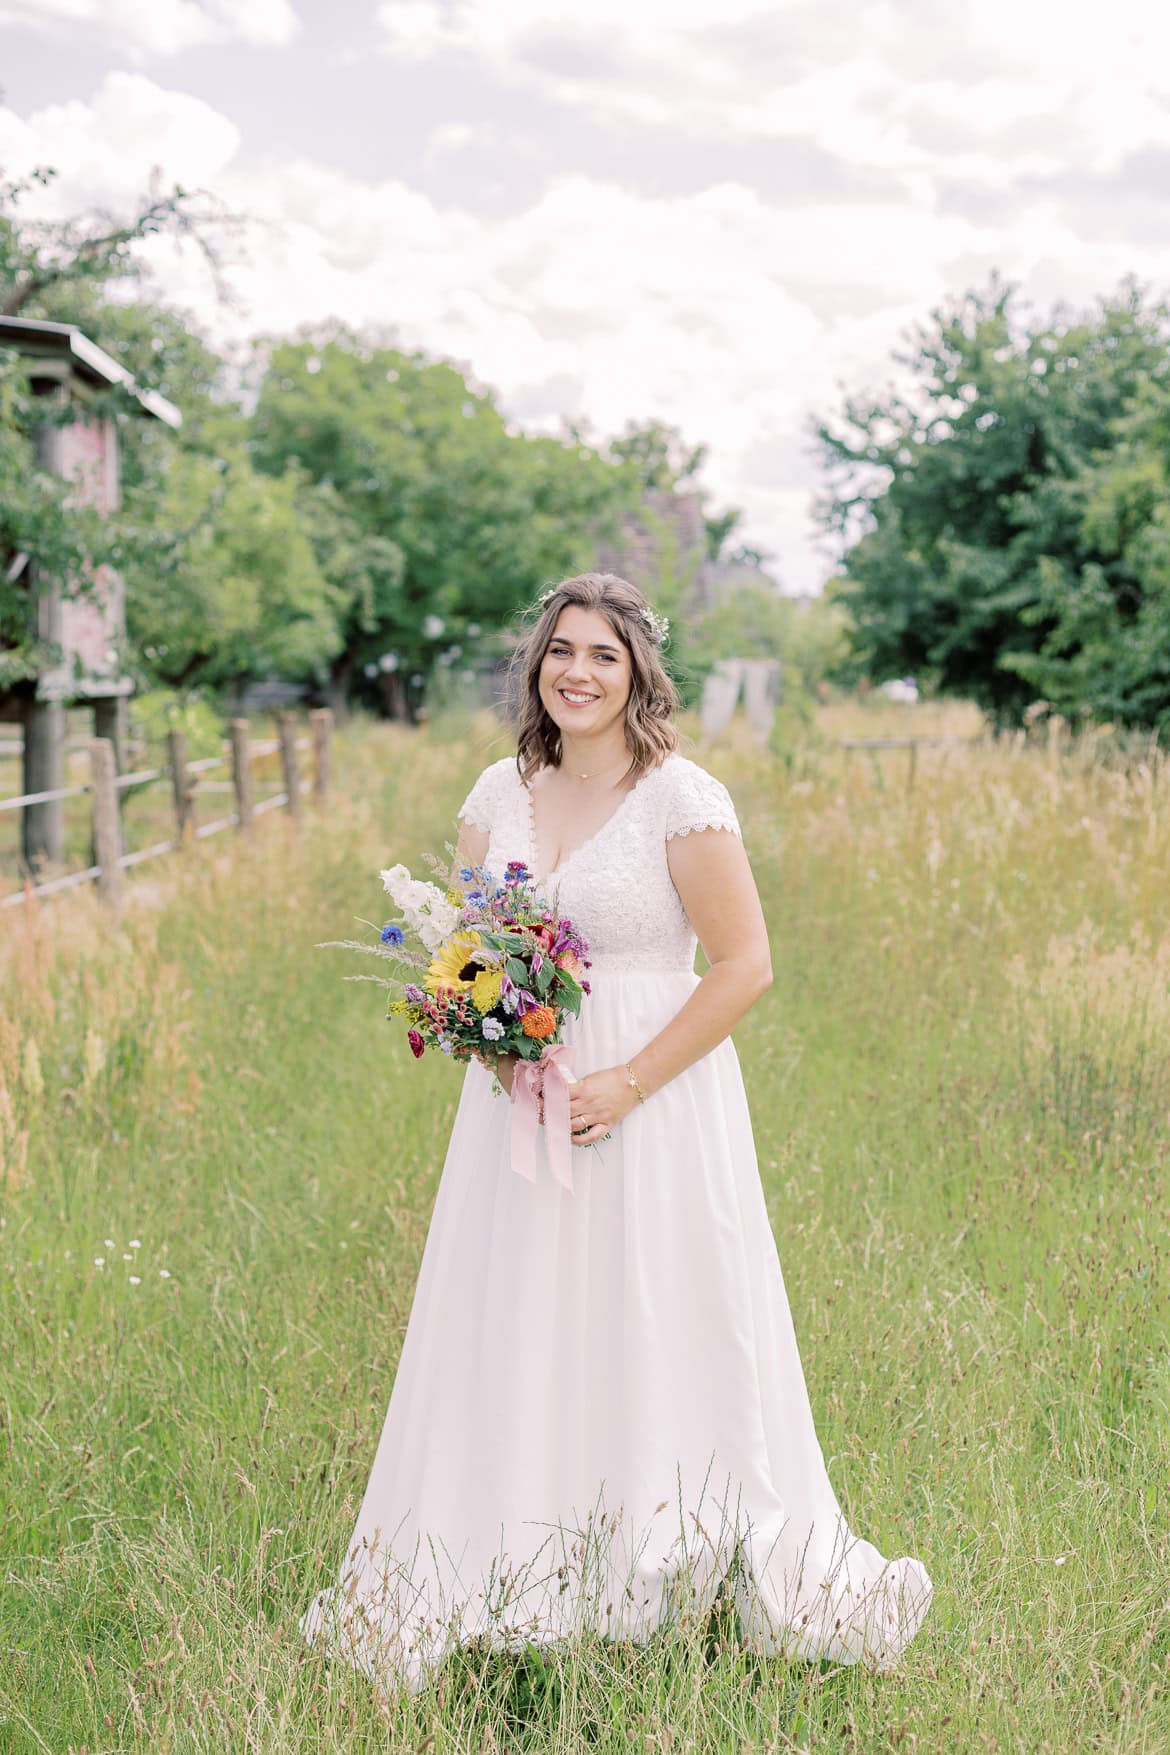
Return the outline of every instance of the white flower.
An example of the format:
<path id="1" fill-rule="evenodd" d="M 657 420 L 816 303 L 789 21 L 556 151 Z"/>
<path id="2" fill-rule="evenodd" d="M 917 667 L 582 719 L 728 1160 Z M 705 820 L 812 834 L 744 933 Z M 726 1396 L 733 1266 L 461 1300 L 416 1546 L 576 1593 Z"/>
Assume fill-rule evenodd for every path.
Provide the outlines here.
<path id="1" fill-rule="evenodd" d="M 159 1269 L 159 1277 L 168 1278 L 172 1277 L 169 1269 L 165 1268 Z"/>
<path id="2" fill-rule="evenodd" d="M 142 1283 L 140 1277 L 136 1275 L 130 1275 L 128 1278 L 130 1284 L 135 1285 Z"/>
<path id="3" fill-rule="evenodd" d="M 459 912 L 436 885 L 414 879 L 403 864 L 380 872 L 383 885 L 427 950 L 434 952 L 455 931 L 459 923 Z"/>
<path id="4" fill-rule="evenodd" d="M 140 1241 L 136 1239 L 131 1239 L 128 1246 L 130 1250 L 134 1250 L 141 1247 Z"/>
<path id="5" fill-rule="evenodd" d="M 125 1261 L 132 1261 L 134 1258 L 132 1254 L 124 1251 L 121 1258 Z"/>
<path id="6" fill-rule="evenodd" d="M 114 1244 L 114 1240 L 110 1239 L 104 1240 L 106 1248 L 111 1249 L 115 1246 Z"/>
<path id="7" fill-rule="evenodd" d="M 105 1266 L 105 1257 L 94 1257 L 94 1265 L 100 1269 Z"/>

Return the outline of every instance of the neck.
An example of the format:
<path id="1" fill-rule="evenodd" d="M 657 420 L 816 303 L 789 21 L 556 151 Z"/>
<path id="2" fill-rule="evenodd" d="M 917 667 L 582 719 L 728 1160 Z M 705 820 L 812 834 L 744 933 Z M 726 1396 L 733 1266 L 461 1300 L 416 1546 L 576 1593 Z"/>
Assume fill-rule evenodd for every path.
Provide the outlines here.
<path id="1" fill-rule="evenodd" d="M 561 767 L 575 776 L 608 773 L 616 780 L 629 764 L 630 756 L 622 728 L 616 727 L 597 738 L 581 738 L 562 731 Z"/>

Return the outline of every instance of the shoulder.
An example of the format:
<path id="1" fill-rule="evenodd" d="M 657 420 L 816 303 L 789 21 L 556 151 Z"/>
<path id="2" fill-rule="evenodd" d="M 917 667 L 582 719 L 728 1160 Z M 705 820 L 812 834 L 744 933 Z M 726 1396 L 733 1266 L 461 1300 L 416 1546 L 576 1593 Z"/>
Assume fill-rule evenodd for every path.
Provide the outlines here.
<path id="1" fill-rule="evenodd" d="M 513 754 L 501 758 L 485 767 L 474 783 L 457 813 L 459 817 L 481 828 L 489 830 L 493 827 L 493 819 L 509 789 L 518 786 L 517 758 Z"/>
<path id="2" fill-rule="evenodd" d="M 661 794 L 664 802 L 665 830 L 668 839 L 709 828 L 724 829 L 740 836 L 741 831 L 731 794 L 723 783 L 697 763 L 676 751 L 664 758 L 659 770 Z"/>

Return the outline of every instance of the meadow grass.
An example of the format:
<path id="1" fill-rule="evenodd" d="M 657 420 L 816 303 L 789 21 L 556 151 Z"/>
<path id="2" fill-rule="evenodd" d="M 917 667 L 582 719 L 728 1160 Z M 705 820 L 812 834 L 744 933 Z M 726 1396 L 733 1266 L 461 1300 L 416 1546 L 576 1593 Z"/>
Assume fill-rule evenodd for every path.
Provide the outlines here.
<path id="1" fill-rule="evenodd" d="M 852 1527 L 888 1553 L 921 1555 L 937 1587 L 929 1621 L 892 1676 L 741 1652 L 726 1612 L 630 1649 L 589 1642 L 509 1658 L 460 1653 L 419 1698 L 398 1701 L 304 1648 L 296 1623 L 313 1591 L 335 1579 L 381 1428 L 458 1092 L 458 1072 L 434 1057 L 415 1064 L 374 988 L 344 984 L 353 961 L 312 947 L 385 913 L 377 869 L 442 846 L 470 779 L 510 744 L 494 720 L 446 721 L 423 732 L 357 723 L 339 733 L 333 806 L 300 831 L 270 815 L 249 843 L 227 835 L 135 874 L 118 924 L 79 892 L 0 916 L 0 1415 L 4 1422 L 0 1746 L 4 1751 L 502 1750 L 1160 1751 L 1170 1747 L 1170 1191 L 1170 777 L 1156 752 L 1120 757 L 1109 743 L 1006 739 L 920 752 L 911 790 L 903 752 L 845 758 L 832 739 L 908 727 L 979 729 L 972 716 L 869 705 L 824 709 L 818 737 L 775 755 L 744 735 L 689 750 L 734 790 L 770 924 L 776 982 L 737 1031 L 769 1207 L 826 1460 Z"/>

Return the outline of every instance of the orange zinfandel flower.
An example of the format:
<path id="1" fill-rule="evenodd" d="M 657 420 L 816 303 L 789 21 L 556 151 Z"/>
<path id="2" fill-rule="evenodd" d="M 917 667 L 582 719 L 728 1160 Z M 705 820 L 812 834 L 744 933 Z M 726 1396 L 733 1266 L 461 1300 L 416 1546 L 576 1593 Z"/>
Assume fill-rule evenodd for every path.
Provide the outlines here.
<path id="1" fill-rule="evenodd" d="M 535 1039 L 540 1039 L 555 1033 L 556 1027 L 556 1017 L 551 1007 L 539 1006 L 524 1015 L 521 1021 L 521 1027 L 524 1034 Z"/>

